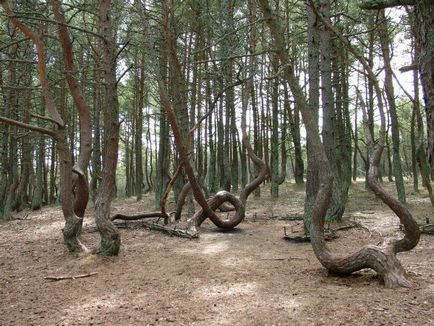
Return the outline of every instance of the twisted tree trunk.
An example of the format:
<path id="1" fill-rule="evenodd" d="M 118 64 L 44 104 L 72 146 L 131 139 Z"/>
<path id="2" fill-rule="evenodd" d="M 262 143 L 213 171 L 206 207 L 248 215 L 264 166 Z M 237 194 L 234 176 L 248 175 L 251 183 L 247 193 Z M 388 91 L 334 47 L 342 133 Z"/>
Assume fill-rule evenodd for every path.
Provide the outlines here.
<path id="1" fill-rule="evenodd" d="M 92 143 L 91 126 L 90 111 L 89 107 L 85 101 L 83 92 L 81 89 L 75 76 L 77 72 L 75 68 L 73 58 L 72 43 L 68 32 L 65 18 L 59 0 L 51 0 L 54 16 L 58 23 L 58 32 L 63 51 L 63 57 L 66 70 L 66 79 L 74 101 L 79 113 L 80 133 L 80 152 L 78 160 L 74 167 L 73 180 L 74 206 L 74 212 L 79 217 L 83 219 L 89 198 L 89 187 L 86 175 L 86 171 L 90 161 L 92 148 L 91 147 Z"/>
<path id="2" fill-rule="evenodd" d="M 348 274 L 363 268 L 372 268 L 382 277 L 387 287 L 410 286 L 410 282 L 406 278 L 404 270 L 394 254 L 399 252 L 412 249 L 418 242 L 420 234 L 418 226 L 405 206 L 386 192 L 378 182 L 378 168 L 384 144 L 385 136 L 384 111 L 381 99 L 381 93 L 375 76 L 365 59 L 356 52 L 348 43 L 318 12 L 312 1 L 309 0 L 311 6 L 317 16 L 329 30 L 335 34 L 362 64 L 373 82 L 377 93 L 378 103 L 381 119 L 380 133 L 377 146 L 371 158 L 371 165 L 369 173 L 368 182 L 371 188 L 398 216 L 404 227 L 404 238 L 398 240 L 394 239 L 385 241 L 381 246 L 366 246 L 350 256 L 342 257 L 333 254 L 327 246 L 324 239 L 324 220 L 330 201 L 332 193 L 332 175 L 329 168 L 329 163 L 315 123 L 314 118 L 305 98 L 302 90 L 295 76 L 292 65 L 284 49 L 283 33 L 277 17 L 270 8 L 267 0 L 259 0 L 259 4 L 269 27 L 282 64 L 288 66 L 285 76 L 291 89 L 294 99 L 300 108 L 307 132 L 310 137 L 316 161 L 322 167 L 319 171 L 320 185 L 312 211 L 311 240 L 314 252 L 322 265 L 330 271 L 340 274 Z"/>

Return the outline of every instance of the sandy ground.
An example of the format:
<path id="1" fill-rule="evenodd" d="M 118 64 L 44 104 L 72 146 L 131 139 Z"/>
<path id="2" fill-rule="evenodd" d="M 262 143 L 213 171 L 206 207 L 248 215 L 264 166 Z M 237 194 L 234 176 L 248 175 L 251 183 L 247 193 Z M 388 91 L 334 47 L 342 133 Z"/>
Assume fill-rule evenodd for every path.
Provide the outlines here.
<path id="1" fill-rule="evenodd" d="M 287 183 L 279 200 L 272 200 L 265 189 L 261 198 L 250 198 L 248 205 L 247 220 L 230 232 L 222 232 L 208 222 L 204 223 L 199 240 L 188 240 L 169 236 L 142 228 L 130 221 L 131 228 L 121 229 L 122 247 L 119 257 L 99 258 L 93 255 L 72 256 L 66 252 L 60 232 L 63 222 L 59 207 L 48 207 L 36 212 L 20 212 L 13 221 L 0 224 L 0 325 L 434 325 L 434 236 L 423 235 L 419 244 L 413 251 L 398 255 L 414 285 L 411 289 L 385 289 L 373 271 L 364 270 L 348 277 L 330 276 L 315 257 L 309 243 L 293 243 L 283 239 L 283 228 L 301 229 L 300 221 L 283 221 L 276 218 L 302 213 L 304 189 Z M 384 236 L 399 234 L 398 221 L 392 212 L 365 191 L 362 184 L 357 184 L 351 191 L 346 220 L 359 222 L 365 227 L 338 231 L 339 238 L 329 243 L 333 250 L 344 253 L 353 251 L 365 243 L 378 243 Z M 427 197 L 409 193 L 409 208 L 420 221 L 434 216 Z M 115 200 L 113 211 L 127 213 L 150 211 L 153 196 L 149 195 L 140 203 L 131 200 Z M 88 211 L 82 240 L 90 248 L 95 248 L 99 240 L 98 233 L 86 232 L 93 223 L 93 211 L 91 207 Z M 99 273 L 91 277 L 53 282 L 45 280 L 45 276 L 77 275 L 94 272 Z"/>

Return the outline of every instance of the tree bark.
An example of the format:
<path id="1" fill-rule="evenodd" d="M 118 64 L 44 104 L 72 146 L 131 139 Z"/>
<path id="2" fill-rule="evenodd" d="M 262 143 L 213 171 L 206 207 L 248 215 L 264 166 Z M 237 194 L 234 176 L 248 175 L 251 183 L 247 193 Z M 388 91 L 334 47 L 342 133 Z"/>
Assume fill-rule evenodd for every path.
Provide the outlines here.
<path id="1" fill-rule="evenodd" d="M 399 200 L 403 203 L 406 203 L 406 198 L 402 167 L 401 165 L 400 142 L 399 127 L 393 82 L 393 70 L 391 64 L 391 56 L 390 51 L 391 43 L 389 37 L 389 33 L 388 22 L 383 9 L 380 12 L 379 35 L 383 57 L 384 62 L 385 74 L 384 89 L 388 103 L 391 126 L 392 138 L 393 160 L 393 174 L 395 178 L 395 182 Z"/>
<path id="2" fill-rule="evenodd" d="M 319 96 L 320 98 L 319 87 L 320 80 L 319 71 L 319 23 L 312 9 L 308 7 L 308 63 L 309 85 L 308 97 L 309 105 L 309 109 L 312 110 L 313 118 L 313 123 L 318 124 Z M 304 208 L 304 227 L 305 233 L 309 233 L 312 217 L 312 210 L 319 187 L 318 164 L 315 160 L 311 140 L 312 135 L 307 135 L 307 160 L 306 183 L 306 192 Z"/>
<path id="3" fill-rule="evenodd" d="M 101 32 L 105 39 L 102 45 L 102 66 L 104 73 L 105 86 L 104 121 L 104 131 L 105 135 L 104 150 L 104 160 L 102 174 L 102 181 L 99 187 L 95 205 L 96 222 L 101 238 L 97 253 L 103 256 L 113 256 L 119 253 L 121 243 L 120 234 L 110 219 L 111 202 L 114 195 L 116 180 L 116 169 L 118 156 L 119 136 L 119 106 L 117 94 L 116 59 L 116 47 L 111 20 L 111 13 L 112 9 L 110 0 L 100 0 L 99 5 L 99 20 Z"/>

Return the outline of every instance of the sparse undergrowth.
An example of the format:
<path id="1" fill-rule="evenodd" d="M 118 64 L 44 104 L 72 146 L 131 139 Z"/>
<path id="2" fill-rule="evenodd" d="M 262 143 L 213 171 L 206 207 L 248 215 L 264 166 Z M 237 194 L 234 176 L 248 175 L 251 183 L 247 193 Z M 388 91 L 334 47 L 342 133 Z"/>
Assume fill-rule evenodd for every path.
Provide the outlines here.
<path id="1" fill-rule="evenodd" d="M 304 188 L 286 183 L 278 200 L 271 200 L 267 186 L 262 192 L 263 198 L 250 198 L 246 221 L 230 232 L 220 232 L 208 221 L 204 223 L 199 241 L 191 241 L 140 228 L 121 229 L 122 245 L 120 255 L 114 258 L 97 258 L 93 255 L 77 257 L 69 255 L 63 245 L 61 230 L 63 224 L 59 207 L 47 207 L 37 212 L 21 212 L 13 221 L 0 224 L 0 325 L 87 325 L 91 324 L 118 325 L 138 324 L 161 325 L 253 325 L 279 324 L 316 325 L 381 325 L 420 325 L 434 323 L 434 260 L 433 256 L 434 240 L 430 235 L 423 235 L 416 249 L 398 256 L 416 287 L 409 289 L 386 290 L 373 272 L 365 270 L 345 278 L 328 275 L 316 259 L 309 244 L 295 244 L 283 240 L 283 228 L 302 229 L 302 221 L 279 220 L 279 218 L 301 214 L 303 210 Z M 362 182 L 352 185 L 345 223 L 355 221 L 364 227 L 338 230 L 339 238 L 329 243 L 334 251 L 345 253 L 364 244 L 375 243 L 384 236 L 399 233 L 399 221 L 389 209 L 364 189 Z M 421 224 L 434 215 L 427 194 L 414 194 L 409 191 L 409 208 Z M 133 214 L 152 209 L 152 196 L 148 195 L 138 204 L 133 199 L 115 200 L 115 213 Z M 43 278 L 49 276 L 71 276 L 97 272 L 91 277 L 50 282 Z M 88 247 L 97 247 L 98 234 L 85 232 L 81 238 Z M 85 218 L 84 230 L 93 225 L 93 210 L 89 209 Z M 387 185 L 388 190 L 393 191 L 392 185 Z"/>

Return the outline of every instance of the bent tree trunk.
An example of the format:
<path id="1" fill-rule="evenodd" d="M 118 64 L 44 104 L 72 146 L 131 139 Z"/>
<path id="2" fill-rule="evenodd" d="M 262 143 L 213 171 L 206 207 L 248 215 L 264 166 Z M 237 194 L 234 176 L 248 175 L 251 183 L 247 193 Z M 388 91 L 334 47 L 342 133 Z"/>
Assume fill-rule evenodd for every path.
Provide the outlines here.
<path id="1" fill-rule="evenodd" d="M 349 274 L 363 268 L 373 268 L 384 281 L 386 287 L 410 286 L 410 282 L 406 279 L 405 272 L 395 255 L 396 253 L 412 249 L 418 242 L 420 234 L 419 228 L 406 207 L 384 191 L 378 181 L 378 170 L 385 137 L 384 110 L 380 91 L 376 77 L 363 57 L 359 55 L 339 33 L 319 15 L 311 0 L 309 2 L 316 14 L 327 28 L 331 30 L 363 65 L 370 78 L 374 82 L 381 119 L 381 124 L 378 144 L 371 158 L 371 166 L 368 179 L 369 185 L 373 190 L 398 216 L 404 227 L 405 238 L 398 240 L 394 239 L 385 241 L 382 246 L 366 246 L 350 256 L 342 257 L 333 254 L 327 246 L 324 239 L 324 225 L 325 217 L 332 193 L 332 176 L 330 172 L 328 160 L 310 109 L 298 81 L 295 76 L 293 67 L 284 49 L 283 31 L 276 16 L 271 9 L 267 0 L 258 0 L 259 4 L 263 12 L 264 17 L 273 37 L 275 47 L 283 65 L 287 65 L 285 76 L 290 86 L 295 102 L 299 104 L 303 119 L 314 150 L 315 158 L 322 168 L 319 171 L 320 185 L 312 211 L 311 240 L 314 252 L 322 265 L 330 271 L 339 274 Z"/>
<path id="2" fill-rule="evenodd" d="M 85 101 L 83 93 L 74 75 L 76 73 L 73 60 L 72 43 L 66 26 L 66 20 L 62 9 L 59 0 L 51 0 L 54 15 L 57 22 L 59 22 L 58 27 L 58 32 L 63 51 L 63 58 L 66 71 L 66 79 L 74 101 L 79 113 L 80 133 L 80 151 L 78 160 L 73 170 L 73 180 L 74 208 L 75 213 L 80 219 L 84 217 L 85 212 L 89 198 L 89 185 L 85 173 L 89 164 L 91 153 L 91 146 L 92 142 L 91 129 L 90 109 Z"/>
<path id="3" fill-rule="evenodd" d="M 34 44 L 37 51 L 38 61 L 38 66 L 39 78 L 43 94 L 44 101 L 51 120 L 57 126 L 51 130 L 35 127 L 21 123 L 18 123 L 21 127 L 37 131 L 52 137 L 57 141 L 60 163 L 60 175 L 62 211 L 65 219 L 65 226 L 63 230 L 64 241 L 70 252 L 78 251 L 82 246 L 77 237 L 81 224 L 81 218 L 77 217 L 73 209 L 72 176 L 72 163 L 67 138 L 66 126 L 56 106 L 55 102 L 50 93 L 47 80 L 44 49 L 43 44 L 37 35 L 34 33 L 25 25 L 18 20 L 6 1 L 0 1 L 0 3 L 3 7 L 14 25 L 24 33 L 27 37 L 31 39 Z"/>

